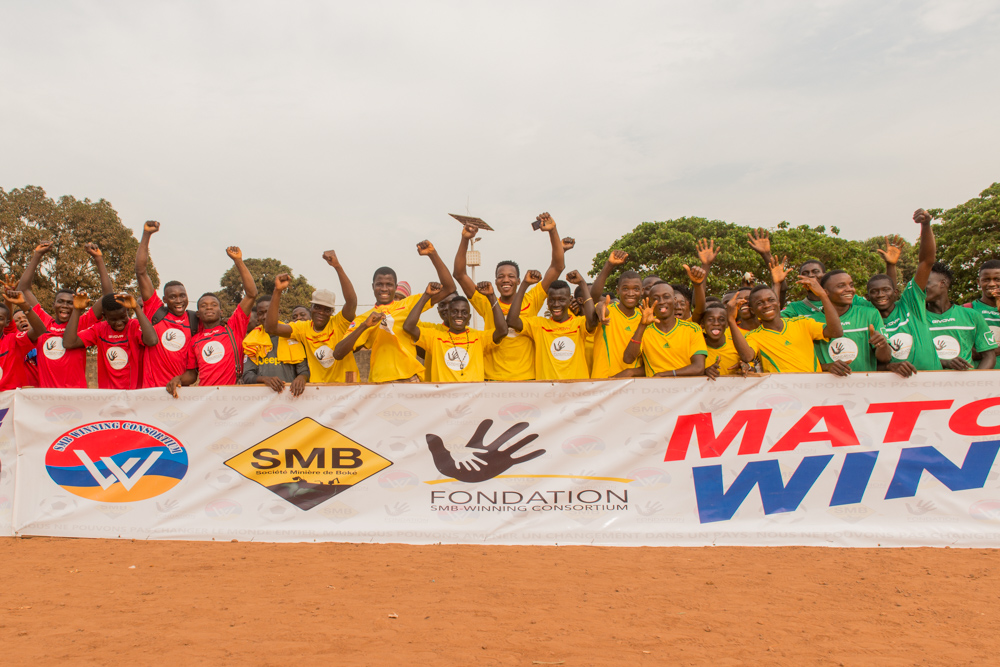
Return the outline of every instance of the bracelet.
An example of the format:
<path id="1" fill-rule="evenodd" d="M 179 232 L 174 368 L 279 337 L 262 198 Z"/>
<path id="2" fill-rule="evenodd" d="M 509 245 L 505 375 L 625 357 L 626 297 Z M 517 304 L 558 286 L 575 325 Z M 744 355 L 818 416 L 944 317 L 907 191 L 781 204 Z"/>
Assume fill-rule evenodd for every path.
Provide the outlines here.
<path id="1" fill-rule="evenodd" d="M 641 340 L 637 340 L 633 338 L 631 339 L 630 339 L 632 343 L 635 343 L 641 345 Z"/>
<path id="2" fill-rule="evenodd" d="M 673 372 L 673 377 L 677 377 L 677 375 L 676 370 L 671 371 Z"/>
<path id="3" fill-rule="evenodd" d="M 592 297 L 588 297 L 584 302 L 585 304 L 588 301 L 593 301 Z"/>

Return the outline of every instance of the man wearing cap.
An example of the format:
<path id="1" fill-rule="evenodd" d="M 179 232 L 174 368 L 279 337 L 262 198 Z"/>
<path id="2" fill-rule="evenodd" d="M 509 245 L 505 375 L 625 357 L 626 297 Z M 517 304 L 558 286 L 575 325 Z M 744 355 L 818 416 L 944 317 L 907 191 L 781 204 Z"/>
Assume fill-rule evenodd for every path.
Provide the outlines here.
<path id="1" fill-rule="evenodd" d="M 339 361 L 334 358 L 333 351 L 338 342 L 343 338 L 356 314 L 357 298 L 354 288 L 333 250 L 323 252 L 323 259 L 337 271 L 345 302 L 340 312 L 335 314 L 335 296 L 332 291 L 321 289 L 314 291 L 312 297 L 311 319 L 307 321 L 294 321 L 288 324 L 279 321 L 280 301 L 281 294 L 290 284 L 291 276 L 287 274 L 277 275 L 274 290 L 264 323 L 264 331 L 268 334 L 296 340 L 304 346 L 310 374 L 309 378 L 311 383 L 342 383 L 347 381 L 347 374 L 351 372 L 354 379 L 358 378 L 358 368 L 352 351 Z"/>

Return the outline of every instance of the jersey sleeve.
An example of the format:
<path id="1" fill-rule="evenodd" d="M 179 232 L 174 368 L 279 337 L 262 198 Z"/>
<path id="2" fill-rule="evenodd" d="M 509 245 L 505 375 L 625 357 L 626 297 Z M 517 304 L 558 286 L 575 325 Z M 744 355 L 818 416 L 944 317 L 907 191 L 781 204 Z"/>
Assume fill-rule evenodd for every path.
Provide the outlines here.
<path id="1" fill-rule="evenodd" d="M 36 304 L 32 309 L 42 322 L 43 326 L 47 329 L 51 326 L 54 321 L 52 317 L 42 308 L 40 304 Z"/>
<path id="2" fill-rule="evenodd" d="M 690 354 L 691 357 L 698 355 L 708 356 L 707 345 L 705 341 L 704 336 L 699 327 L 697 328 L 693 327 L 689 330 L 691 331 L 689 338 Z"/>
<path id="3" fill-rule="evenodd" d="M 900 300 L 911 316 L 919 319 L 921 323 L 927 323 L 926 298 L 926 292 L 917 285 L 914 279 L 911 279 L 905 287 L 900 297 Z"/>
<path id="4" fill-rule="evenodd" d="M 970 308 L 969 314 L 973 316 L 975 331 L 975 343 L 974 347 L 977 352 L 982 352 L 996 349 L 998 346 L 992 331 L 986 323 L 985 319 L 980 312 Z"/>
<path id="5" fill-rule="evenodd" d="M 96 345 L 99 339 L 100 339 L 101 327 L 96 325 L 78 331 L 78 338 L 88 347 Z"/>
<path id="6" fill-rule="evenodd" d="M 372 344 L 372 339 L 373 333 L 379 326 L 375 326 L 368 329 L 361 333 L 355 342 L 354 347 L 355 350 L 363 347 L 370 348 Z M 351 333 L 361 325 L 375 309 L 373 308 L 363 314 L 357 316 L 350 324 L 345 334 L 345 336 Z"/>
<path id="7" fill-rule="evenodd" d="M 536 316 L 541 310 L 547 297 L 547 293 L 540 282 L 528 290 L 525 295 L 523 303 L 528 303 L 528 312 L 530 316 Z"/>
<path id="8" fill-rule="evenodd" d="M 159 296 L 155 293 L 149 299 L 144 301 L 143 306 L 143 311 L 148 319 L 152 320 L 153 316 L 163 305 L 163 303 Z"/>
<path id="9" fill-rule="evenodd" d="M 296 340 L 300 343 L 305 344 L 305 338 L 308 329 L 311 329 L 312 325 L 312 321 L 295 321 L 289 323 L 291 331 L 289 338 Z M 340 316 L 343 320 L 343 316 L 338 313 L 332 317 Z"/>
<path id="10" fill-rule="evenodd" d="M 14 338 L 14 347 L 16 352 L 20 354 L 25 354 L 34 349 L 35 345 L 31 340 L 27 332 L 13 334 Z"/>
<path id="11" fill-rule="evenodd" d="M 534 338 L 537 335 L 539 322 L 543 319 L 535 316 L 525 316 L 521 318 L 522 324 L 522 329 L 521 334 Z"/>
<path id="12" fill-rule="evenodd" d="M 761 347 L 758 337 L 753 335 L 753 330 L 744 335 L 744 339 L 756 356 L 759 356 Z"/>
<path id="13" fill-rule="evenodd" d="M 479 292 L 477 290 L 469 299 L 470 303 L 479 315 L 485 319 L 491 316 L 492 306 L 488 298 Z"/>
<path id="14" fill-rule="evenodd" d="M 805 326 L 810 337 L 814 340 L 828 340 L 824 332 L 825 324 L 817 321 L 811 318 L 803 318 L 800 322 L 802 323 L 801 326 Z"/>
<path id="15" fill-rule="evenodd" d="M 90 308 L 80 316 L 79 321 L 78 328 L 83 329 L 92 327 L 98 323 L 98 320 L 92 308 Z"/>
<path id="16" fill-rule="evenodd" d="M 246 335 L 249 322 L 249 315 L 243 311 L 241 307 L 237 306 L 228 320 L 226 325 L 233 335 L 235 344 L 237 347 L 236 354 L 241 354 L 242 350 L 242 342 Z"/>

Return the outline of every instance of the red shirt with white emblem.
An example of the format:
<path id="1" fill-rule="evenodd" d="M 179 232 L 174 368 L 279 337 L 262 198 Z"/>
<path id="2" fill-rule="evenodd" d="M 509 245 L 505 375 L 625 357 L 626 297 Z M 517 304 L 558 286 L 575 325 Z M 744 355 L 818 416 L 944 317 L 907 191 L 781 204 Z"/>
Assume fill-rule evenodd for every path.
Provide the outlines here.
<path id="1" fill-rule="evenodd" d="M 198 368 L 198 386 L 220 386 L 237 384 L 237 359 L 242 360 L 243 352 L 242 344 L 250 317 L 238 306 L 225 325 L 202 330 L 195 335 L 190 349 L 186 367 L 192 369 Z"/>
<path id="2" fill-rule="evenodd" d="M 88 346 L 96 346 L 98 350 L 98 386 L 102 389 L 137 389 L 140 376 L 140 356 L 143 346 L 140 324 L 137 319 L 130 319 L 121 332 L 116 332 L 105 320 L 87 329 L 79 332 L 78 336 Z"/>
<path id="3" fill-rule="evenodd" d="M 27 333 L 5 333 L 0 340 L 0 391 L 12 390 L 23 386 L 26 381 L 25 367 L 26 363 L 25 356 L 35 345 L 29 338 Z"/>
<path id="4" fill-rule="evenodd" d="M 58 323 L 37 303 L 33 309 L 45 327 L 45 332 L 37 340 L 36 344 L 39 375 L 39 386 L 43 388 L 87 388 L 86 371 L 86 347 L 67 350 L 63 347 L 62 338 L 67 323 Z M 79 330 L 84 330 L 96 324 L 97 319 L 91 308 L 79 317 Z"/>
<path id="5" fill-rule="evenodd" d="M 178 316 L 168 311 L 164 318 L 153 325 L 159 343 L 152 347 L 145 347 L 143 354 L 141 387 L 145 388 L 154 387 L 165 387 L 171 379 L 181 374 L 186 370 L 193 334 L 187 313 Z M 163 304 L 159 296 L 154 293 L 144 304 L 144 312 L 151 322 L 155 314 Z"/>

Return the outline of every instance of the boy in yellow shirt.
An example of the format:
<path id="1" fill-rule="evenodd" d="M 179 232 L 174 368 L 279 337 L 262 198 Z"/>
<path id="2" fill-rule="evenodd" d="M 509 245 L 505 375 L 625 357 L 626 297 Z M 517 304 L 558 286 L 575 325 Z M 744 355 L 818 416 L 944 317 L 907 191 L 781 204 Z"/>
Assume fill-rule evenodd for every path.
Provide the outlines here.
<path id="1" fill-rule="evenodd" d="M 522 316 L 521 304 L 527 289 L 541 279 L 540 272 L 533 270 L 527 272 L 513 299 L 507 318 L 508 326 L 523 333 L 534 341 L 535 360 L 535 379 L 542 380 L 588 379 L 590 375 L 586 360 L 585 348 L 587 335 L 597 329 L 597 319 L 592 298 L 586 298 L 583 307 L 584 316 L 573 316 L 570 311 L 571 291 L 568 283 L 561 280 L 553 281 L 548 290 L 547 303 L 551 318 Z M 577 270 L 567 275 L 567 280 L 577 285 L 587 283 Z"/>
<path id="2" fill-rule="evenodd" d="M 340 360 L 334 359 L 334 348 L 346 333 L 356 314 L 357 296 L 350 280 L 333 250 L 323 252 L 323 259 L 337 272 L 345 302 L 340 312 L 335 314 L 335 295 L 327 290 L 316 290 L 313 294 L 309 320 L 284 323 L 279 320 L 281 294 L 291 285 L 292 277 L 288 274 L 281 274 L 275 277 L 274 289 L 264 322 L 264 330 L 267 334 L 295 340 L 304 347 L 309 368 L 309 381 L 313 383 L 344 383 L 350 371 L 357 377 L 358 369 L 353 352 Z"/>
<path id="3" fill-rule="evenodd" d="M 497 346 L 487 351 L 485 358 L 485 376 L 487 380 L 506 381 L 521 381 L 535 379 L 533 339 L 510 329 L 507 338 Z M 547 213 L 542 213 L 535 219 L 539 224 L 538 230 L 548 233 L 551 249 L 551 263 L 539 283 L 528 292 L 521 303 L 521 316 L 536 316 L 545 302 L 547 290 L 553 281 L 557 280 L 565 267 L 564 257 L 565 247 L 559 236 L 554 219 Z M 467 274 L 466 261 L 469 242 L 479 231 L 475 225 L 466 225 L 463 230 L 454 265 L 454 276 L 474 308 L 484 319 L 484 330 L 492 330 L 491 303 L 477 291 L 477 286 Z M 495 286 L 500 306 L 505 317 L 509 314 L 512 302 L 521 281 L 518 266 L 514 261 L 503 261 L 497 265 L 495 273 Z M 573 239 L 566 239 L 568 245 L 572 248 Z"/>
<path id="4" fill-rule="evenodd" d="M 418 347 L 424 349 L 427 371 L 426 382 L 484 382 L 484 354 L 505 339 L 508 328 L 504 315 L 493 293 L 493 286 L 486 281 L 477 284 L 477 292 L 491 303 L 493 329 L 484 331 L 468 329 L 471 309 L 467 298 L 456 296 L 448 302 L 448 311 L 444 327 L 420 327 L 419 317 L 428 301 L 441 291 L 442 287 L 439 283 L 430 283 L 423 294 L 411 310 L 404 324 L 404 330 Z"/>
<path id="5" fill-rule="evenodd" d="M 623 353 L 623 363 L 630 364 L 642 355 L 646 377 L 674 377 L 703 375 L 705 369 L 706 345 L 700 326 L 677 317 L 673 286 L 664 282 L 653 285 L 649 291 L 649 297 L 643 304 L 640 323 L 635 334 L 629 341 Z"/>
<path id="6" fill-rule="evenodd" d="M 710 302 L 705 307 L 701 320 L 701 324 L 706 344 L 707 353 L 705 375 L 713 380 L 722 375 L 741 375 L 739 354 L 732 340 L 732 334 L 728 326 L 728 316 L 726 306 L 719 302 Z"/>
<path id="7" fill-rule="evenodd" d="M 403 325 L 410 312 L 423 295 L 412 295 L 401 300 L 395 300 L 397 281 L 396 272 L 388 267 L 381 267 L 374 272 L 372 288 L 375 298 L 376 306 L 368 312 L 357 317 L 351 325 L 346 336 L 339 342 L 334 350 L 334 357 L 340 360 L 362 345 L 371 349 L 369 381 L 375 383 L 401 381 L 418 381 L 423 379 L 424 367 L 417 358 L 416 350 L 411 337 L 404 332 Z M 455 285 L 451 275 L 432 244 L 426 240 L 417 244 L 419 255 L 430 257 L 443 288 L 421 307 L 426 310 L 455 291 Z"/>

